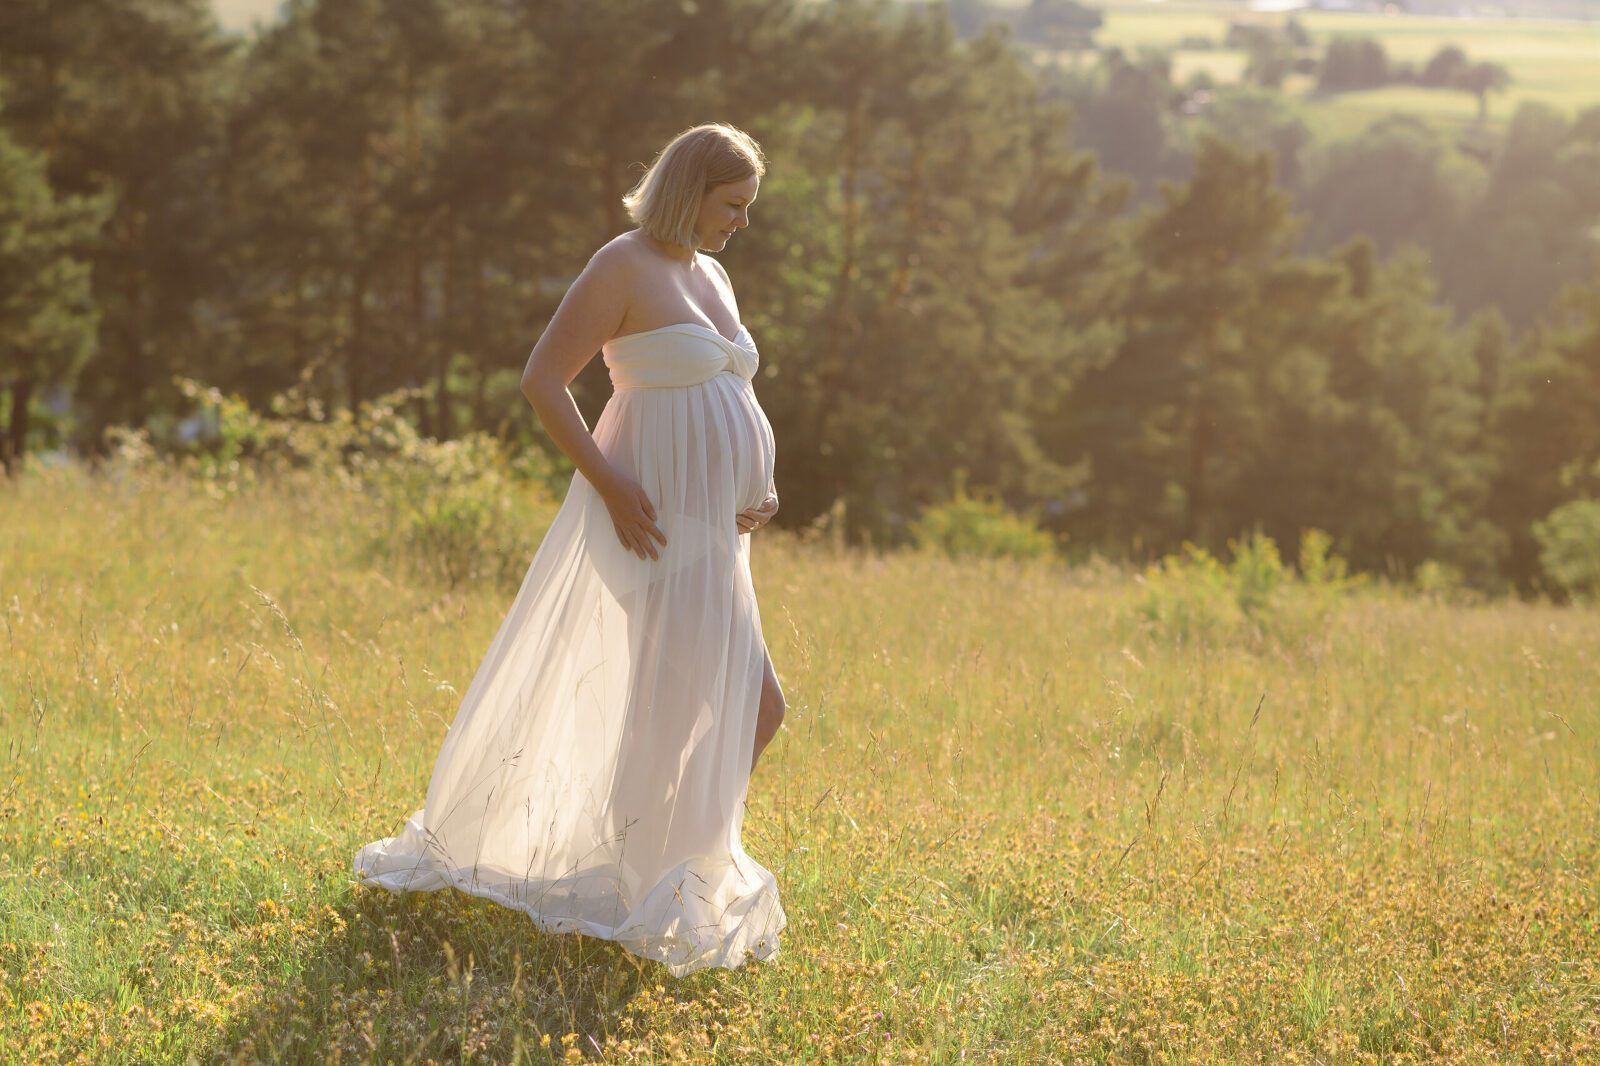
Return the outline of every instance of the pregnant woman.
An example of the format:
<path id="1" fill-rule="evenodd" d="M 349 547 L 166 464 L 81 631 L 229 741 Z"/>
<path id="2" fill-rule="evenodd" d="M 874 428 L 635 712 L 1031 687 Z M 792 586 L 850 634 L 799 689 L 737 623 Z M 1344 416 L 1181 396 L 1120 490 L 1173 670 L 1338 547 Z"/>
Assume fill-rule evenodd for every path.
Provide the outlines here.
<path id="1" fill-rule="evenodd" d="M 609 938 L 681 976 L 696 969 L 774 957 L 784 920 L 773 875 L 744 852 L 739 835 L 749 774 L 783 719 L 783 696 L 764 644 L 749 568 L 749 535 L 775 514 L 772 432 L 750 386 L 758 354 L 740 319 L 728 275 L 713 257 L 747 222 L 765 166 L 756 142 L 736 129 L 715 123 L 686 131 L 671 142 L 624 201 L 637 227 L 600 248 L 574 283 L 530 355 L 522 387 L 551 437 L 577 468 L 573 484 L 443 741 L 422 810 L 412 814 L 399 836 L 368 843 L 354 858 L 364 882 L 396 890 L 455 887 L 523 911 L 544 929 Z M 602 351 L 615 391 L 590 434 L 567 387 L 596 351 Z"/>

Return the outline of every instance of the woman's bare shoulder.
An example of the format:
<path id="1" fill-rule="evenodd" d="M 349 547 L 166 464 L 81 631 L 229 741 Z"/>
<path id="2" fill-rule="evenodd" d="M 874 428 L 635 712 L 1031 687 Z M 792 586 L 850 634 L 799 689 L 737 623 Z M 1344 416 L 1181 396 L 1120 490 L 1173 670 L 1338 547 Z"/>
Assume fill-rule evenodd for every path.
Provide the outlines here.
<path id="1" fill-rule="evenodd" d="M 720 278 L 723 283 L 731 285 L 729 276 L 724 266 L 716 257 L 699 251 L 697 256 L 704 269 L 713 276 Z"/>
<path id="2" fill-rule="evenodd" d="M 631 274 L 646 262 L 651 252 L 638 237 L 638 231 L 628 231 L 613 238 L 595 252 L 589 262 L 588 270 L 611 274 Z"/>
<path id="3" fill-rule="evenodd" d="M 650 273 L 649 250 L 627 232 L 612 239 L 596 251 L 573 284 L 572 289 L 581 293 L 599 296 L 607 305 L 616 309 L 618 322 L 641 288 L 647 286 Z"/>

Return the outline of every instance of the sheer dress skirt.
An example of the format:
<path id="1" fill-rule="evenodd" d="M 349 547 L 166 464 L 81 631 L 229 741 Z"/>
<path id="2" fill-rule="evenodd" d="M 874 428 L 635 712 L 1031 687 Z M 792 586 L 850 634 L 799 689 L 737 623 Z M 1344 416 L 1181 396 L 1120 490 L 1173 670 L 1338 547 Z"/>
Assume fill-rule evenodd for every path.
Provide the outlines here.
<path id="1" fill-rule="evenodd" d="M 547 930 L 609 938 L 680 975 L 707 966 L 738 967 L 746 958 L 773 958 L 785 920 L 773 875 L 743 851 L 740 835 L 765 652 L 749 566 L 749 537 L 738 534 L 735 515 L 760 503 L 772 486 L 773 436 L 742 369 L 734 364 L 693 385 L 634 386 L 612 366 L 619 385 L 593 430 L 603 454 L 645 488 L 667 540 L 658 560 L 641 560 L 621 547 L 602 500 L 581 475 L 573 483 L 450 727 L 432 774 L 424 808 L 411 815 L 400 835 L 367 844 L 354 859 L 363 881 L 398 891 L 453 887 L 519 909 Z"/>

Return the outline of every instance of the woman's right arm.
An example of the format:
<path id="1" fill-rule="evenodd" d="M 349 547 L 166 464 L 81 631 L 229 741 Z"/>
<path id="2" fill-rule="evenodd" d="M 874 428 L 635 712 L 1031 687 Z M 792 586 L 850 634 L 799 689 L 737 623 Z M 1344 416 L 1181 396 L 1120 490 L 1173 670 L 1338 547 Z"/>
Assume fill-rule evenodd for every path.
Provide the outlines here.
<path id="1" fill-rule="evenodd" d="M 520 386 L 553 441 L 603 498 L 622 545 L 642 557 L 657 558 L 656 543 L 665 544 L 653 506 L 637 482 L 615 469 L 598 448 L 569 391 L 569 384 L 600 348 L 618 333 L 626 310 L 626 293 L 631 290 L 630 265 L 625 250 L 613 245 L 598 251 L 566 294 L 531 353 Z"/>

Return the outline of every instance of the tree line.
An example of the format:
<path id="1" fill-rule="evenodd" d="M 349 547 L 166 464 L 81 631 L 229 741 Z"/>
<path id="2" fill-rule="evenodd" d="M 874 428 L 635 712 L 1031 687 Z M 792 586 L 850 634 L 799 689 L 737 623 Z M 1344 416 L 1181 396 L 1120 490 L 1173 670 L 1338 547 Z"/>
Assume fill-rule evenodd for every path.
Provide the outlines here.
<path id="1" fill-rule="evenodd" d="M 177 446 L 187 405 L 173 378 L 196 377 L 258 405 L 297 384 L 328 406 L 355 405 L 399 388 L 420 389 L 407 411 L 424 433 L 443 438 L 483 429 L 526 447 L 541 441 L 515 385 L 530 346 L 589 253 L 627 225 L 619 200 L 660 143 L 695 121 L 729 120 L 758 136 L 772 160 L 751 225 L 724 257 L 764 360 L 757 388 L 779 435 L 782 520 L 794 526 L 843 510 L 852 536 L 889 544 L 958 482 L 1034 514 L 1072 550 L 1149 557 L 1187 541 L 1213 548 L 1257 528 L 1285 543 L 1319 527 L 1357 567 L 1400 574 L 1431 559 L 1486 587 L 1548 584 L 1549 537 L 1585 535 L 1572 510 L 1600 492 L 1600 284 L 1595 274 L 1600 108 L 1574 118 L 1533 107 L 1464 148 L 1405 118 L 1381 123 L 1353 142 L 1319 145 L 1277 98 L 1259 89 L 1216 90 L 1198 110 L 1159 58 L 1102 54 L 1089 69 L 1040 65 L 997 27 L 963 36 L 945 6 L 850 0 L 289 0 L 281 20 L 247 40 L 222 36 L 203 0 L 14 0 L 0 21 L 0 445 L 9 468 L 26 449 L 97 449 L 109 425 L 142 425 Z M 574 388 L 591 418 L 608 391 L 597 359 Z"/>

